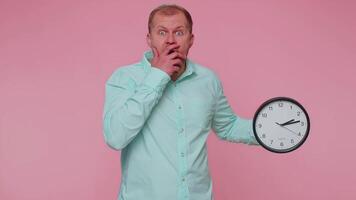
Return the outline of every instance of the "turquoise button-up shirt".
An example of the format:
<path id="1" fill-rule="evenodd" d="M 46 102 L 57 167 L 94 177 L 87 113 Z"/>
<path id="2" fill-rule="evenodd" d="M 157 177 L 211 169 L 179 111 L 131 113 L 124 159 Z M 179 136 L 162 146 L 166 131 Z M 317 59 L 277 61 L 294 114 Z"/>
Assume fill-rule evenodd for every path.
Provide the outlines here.
<path id="1" fill-rule="evenodd" d="M 114 71 L 106 83 L 106 89 L 103 119 L 103 129 L 105 141 L 110 147 L 116 150 L 121 150 L 121 166 L 122 172 L 120 190 L 118 196 L 118 200 L 213 200 L 212 181 L 209 171 L 206 141 L 209 133 L 212 129 L 219 138 L 232 142 L 258 145 L 252 131 L 252 120 L 242 119 L 234 113 L 224 95 L 222 85 L 218 77 L 212 70 L 195 63 L 189 59 L 186 60 L 186 70 L 176 81 L 172 81 L 167 73 L 157 68 L 151 66 L 149 61 L 152 57 L 152 51 L 146 51 L 141 61 L 131 65 L 121 67 Z"/>

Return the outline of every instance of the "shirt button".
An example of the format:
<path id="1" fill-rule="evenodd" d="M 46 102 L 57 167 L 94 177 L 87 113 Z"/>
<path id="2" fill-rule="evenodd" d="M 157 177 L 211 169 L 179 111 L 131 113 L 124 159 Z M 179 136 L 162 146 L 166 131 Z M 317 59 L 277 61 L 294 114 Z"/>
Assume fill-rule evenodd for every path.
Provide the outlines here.
<path id="1" fill-rule="evenodd" d="M 182 182 L 186 181 L 185 180 L 185 178 L 182 178 Z"/>
<path id="2" fill-rule="evenodd" d="M 181 153 L 181 157 L 184 157 L 184 153 L 182 151 Z"/>
<path id="3" fill-rule="evenodd" d="M 181 128 L 180 130 L 181 134 L 184 130 L 184 128 Z"/>
<path id="4" fill-rule="evenodd" d="M 178 109 L 181 109 L 183 107 L 179 106 Z"/>

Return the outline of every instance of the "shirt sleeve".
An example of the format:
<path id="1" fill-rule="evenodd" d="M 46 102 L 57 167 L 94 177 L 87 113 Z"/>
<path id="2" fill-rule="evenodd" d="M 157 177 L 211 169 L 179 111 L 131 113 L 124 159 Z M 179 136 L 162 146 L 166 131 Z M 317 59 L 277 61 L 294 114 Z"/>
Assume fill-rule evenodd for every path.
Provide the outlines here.
<path id="1" fill-rule="evenodd" d="M 142 129 L 152 110 L 159 100 L 163 93 L 165 87 L 170 80 L 169 75 L 163 71 L 152 66 L 142 82 L 137 86 L 135 82 L 124 69 L 118 69 L 107 81 L 105 87 L 105 99 L 103 117 L 103 129 L 105 141 L 110 147 L 116 150 L 120 150 L 129 144 Z"/>
<path id="2" fill-rule="evenodd" d="M 227 141 L 246 144 L 251 145 L 259 145 L 253 133 L 252 119 L 244 119 L 236 115 L 233 111 L 227 100 L 226 96 L 224 95 L 223 88 L 219 79 L 216 77 L 216 98 L 215 109 L 213 118 L 212 123 L 212 128 L 219 138 Z"/>

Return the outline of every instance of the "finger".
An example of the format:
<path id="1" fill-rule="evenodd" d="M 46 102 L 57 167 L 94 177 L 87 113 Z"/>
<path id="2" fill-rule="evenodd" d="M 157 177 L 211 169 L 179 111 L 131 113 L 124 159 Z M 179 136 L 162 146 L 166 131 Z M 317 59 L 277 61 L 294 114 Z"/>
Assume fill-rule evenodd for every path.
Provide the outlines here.
<path id="1" fill-rule="evenodd" d="M 187 58 L 185 54 L 178 52 L 178 57 L 182 60 L 186 60 Z"/>
<path id="2" fill-rule="evenodd" d="M 174 59 L 178 57 L 179 57 L 179 53 L 175 51 L 175 52 L 172 53 L 168 55 L 169 60 L 170 59 Z"/>
<path id="3" fill-rule="evenodd" d="M 171 64 L 174 66 L 176 66 L 180 68 L 183 66 L 183 63 L 181 59 L 177 58 L 175 59 L 173 59 Z"/>
<path id="4" fill-rule="evenodd" d="M 170 54 L 172 50 L 179 47 L 180 46 L 176 43 L 169 45 L 168 45 L 165 49 L 163 54 L 168 55 L 169 55 L 169 52 Z"/>
<path id="5" fill-rule="evenodd" d="M 180 68 L 176 66 L 172 66 L 171 71 L 171 73 L 179 73 Z"/>
<path id="6" fill-rule="evenodd" d="M 174 71 L 177 72 L 180 70 L 180 67 L 174 66 Z"/>
<path id="7" fill-rule="evenodd" d="M 184 61 L 185 59 L 186 61 L 186 56 L 183 54 L 179 52 L 174 52 L 170 54 L 169 53 L 169 57 L 170 59 L 174 59 L 178 58 Z"/>

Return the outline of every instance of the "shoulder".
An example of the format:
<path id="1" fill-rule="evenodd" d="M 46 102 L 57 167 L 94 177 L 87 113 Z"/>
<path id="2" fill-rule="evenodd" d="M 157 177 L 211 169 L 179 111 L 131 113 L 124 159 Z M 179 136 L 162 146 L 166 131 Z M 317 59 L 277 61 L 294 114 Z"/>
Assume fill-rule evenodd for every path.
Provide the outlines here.
<path id="1" fill-rule="evenodd" d="M 203 84 L 205 88 L 211 92 L 212 96 L 216 96 L 215 97 L 219 96 L 222 91 L 222 84 L 218 74 L 212 67 L 196 63 L 193 63 L 195 72 L 196 74 L 196 78 L 198 78 Z"/>
<path id="2" fill-rule="evenodd" d="M 205 79 L 212 84 L 220 84 L 220 79 L 218 74 L 212 67 L 200 64 L 193 62 L 195 72 L 196 72 L 198 77 L 200 78 L 204 78 Z"/>

